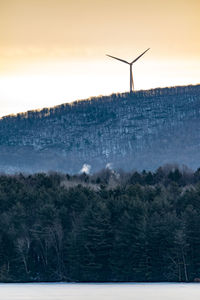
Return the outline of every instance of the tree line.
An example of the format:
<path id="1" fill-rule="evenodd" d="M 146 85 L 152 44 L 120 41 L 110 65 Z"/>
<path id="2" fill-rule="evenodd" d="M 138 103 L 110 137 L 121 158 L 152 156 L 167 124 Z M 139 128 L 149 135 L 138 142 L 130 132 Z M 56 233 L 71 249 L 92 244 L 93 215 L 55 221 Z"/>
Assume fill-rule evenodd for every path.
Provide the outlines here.
<path id="1" fill-rule="evenodd" d="M 184 168 L 180 169 L 174 166 L 165 166 L 154 172 L 118 172 L 107 169 L 92 175 L 83 174 L 73 175 L 54 173 L 43 173 L 28 175 L 22 174 L 10 175 L 0 174 L 0 282 L 55 281 L 75 281 L 80 282 L 95 281 L 99 282 L 108 281 L 118 282 L 123 281 L 193 281 L 200 277 L 200 169 L 194 172 Z"/>
<path id="2" fill-rule="evenodd" d="M 200 84 L 195 85 L 178 86 L 163 88 L 158 88 L 146 90 L 140 90 L 133 93 L 117 93 L 106 96 L 91 97 L 87 99 L 82 100 L 78 100 L 71 103 L 66 103 L 52 107 L 46 107 L 42 109 L 31 110 L 26 112 L 8 115 L 4 116 L 5 117 L 0 118 L 0 126 L 4 127 L 9 125 L 10 121 L 12 126 L 14 122 L 25 120 L 25 124 L 34 122 L 35 119 L 41 119 L 61 116 L 64 113 L 69 113 L 72 111 L 78 112 L 87 109 L 87 111 L 91 105 L 91 109 L 95 108 L 95 106 L 99 107 L 102 103 L 106 103 L 110 102 L 113 105 L 116 100 L 126 100 L 131 101 L 138 99 L 143 100 L 146 98 L 153 98 L 167 96 L 174 96 L 179 97 L 183 95 L 198 96 L 200 89 Z"/>

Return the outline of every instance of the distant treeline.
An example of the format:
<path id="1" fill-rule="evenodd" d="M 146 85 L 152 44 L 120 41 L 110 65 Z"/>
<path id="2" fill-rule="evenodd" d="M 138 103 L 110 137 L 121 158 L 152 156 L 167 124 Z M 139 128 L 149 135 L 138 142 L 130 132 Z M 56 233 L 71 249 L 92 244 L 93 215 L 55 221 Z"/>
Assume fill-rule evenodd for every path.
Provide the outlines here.
<path id="1" fill-rule="evenodd" d="M 84 108 L 88 109 L 92 105 L 91 110 L 95 110 L 95 106 L 100 106 L 104 103 L 110 102 L 112 104 L 117 100 L 121 99 L 122 100 L 124 99 L 129 101 L 139 99 L 141 100 L 147 98 L 153 98 L 163 96 L 180 96 L 183 94 L 195 95 L 199 95 L 200 91 L 200 84 L 196 85 L 178 86 L 173 87 L 159 88 L 144 90 L 134 91 L 134 93 L 120 93 L 112 94 L 108 96 L 102 96 L 87 98 L 89 99 L 75 101 L 71 103 L 65 103 L 54 107 L 39 109 L 41 110 L 32 110 L 22 113 L 8 115 L 0 118 L 0 126 L 4 127 L 4 124 L 10 125 L 7 123 L 25 120 L 27 124 L 29 119 L 33 122 L 36 119 L 44 118 L 48 118 L 54 116 L 60 116 L 61 114 L 73 111 L 79 112 L 81 109 L 81 112 Z"/>
<path id="2" fill-rule="evenodd" d="M 200 169 L 194 173 L 186 168 L 179 169 L 174 166 L 164 166 L 153 173 L 144 171 L 140 173 L 136 172 L 126 173 L 121 171 L 117 172 L 107 169 L 93 175 L 80 174 L 73 176 L 55 173 L 27 175 L 20 174 L 9 176 L 4 174 L 0 175 L 0 282 L 41 281 L 193 281 L 200 277 Z"/>

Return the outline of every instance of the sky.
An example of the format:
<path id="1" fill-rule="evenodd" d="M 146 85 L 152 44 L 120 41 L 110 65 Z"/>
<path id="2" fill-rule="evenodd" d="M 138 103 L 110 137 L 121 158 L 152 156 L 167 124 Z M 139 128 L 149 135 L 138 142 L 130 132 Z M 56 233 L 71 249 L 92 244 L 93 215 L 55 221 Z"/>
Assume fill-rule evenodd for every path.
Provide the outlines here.
<path id="1" fill-rule="evenodd" d="M 0 116 L 44 107 L 48 107 L 80 99 L 101 95 L 107 95 L 117 92 L 125 92 L 129 90 L 129 66 L 106 56 L 108 54 L 130 61 L 150 47 L 151 49 L 139 60 L 133 66 L 133 77 L 136 90 L 179 85 L 200 84 L 200 0 L 194 0 L 64 0 L 0 0 Z"/>

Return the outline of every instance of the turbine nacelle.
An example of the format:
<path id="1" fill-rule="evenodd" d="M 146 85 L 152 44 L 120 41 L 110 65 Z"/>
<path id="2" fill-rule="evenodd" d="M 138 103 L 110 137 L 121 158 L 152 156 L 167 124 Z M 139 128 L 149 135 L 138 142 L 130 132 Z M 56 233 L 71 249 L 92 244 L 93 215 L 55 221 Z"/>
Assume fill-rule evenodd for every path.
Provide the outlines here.
<path id="1" fill-rule="evenodd" d="M 146 50 L 135 59 L 130 63 L 127 61 L 120 58 L 117 58 L 117 57 L 106 54 L 107 56 L 120 61 L 129 65 L 130 67 L 130 91 L 131 93 L 134 89 L 134 84 L 133 80 L 132 67 L 133 63 L 134 63 L 146 53 L 150 48 L 149 48 Z"/>

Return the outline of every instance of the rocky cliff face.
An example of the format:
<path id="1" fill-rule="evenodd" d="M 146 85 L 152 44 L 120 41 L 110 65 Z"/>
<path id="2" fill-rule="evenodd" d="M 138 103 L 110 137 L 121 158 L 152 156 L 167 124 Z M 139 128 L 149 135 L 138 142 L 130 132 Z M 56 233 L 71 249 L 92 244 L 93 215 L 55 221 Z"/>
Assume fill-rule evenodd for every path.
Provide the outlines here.
<path id="1" fill-rule="evenodd" d="M 33 172 L 54 170 L 72 173 L 79 172 L 84 164 L 90 164 L 92 171 L 96 171 L 111 163 L 114 168 L 121 168 L 126 170 L 137 169 L 154 169 L 166 163 L 172 163 L 185 164 L 192 168 L 200 167 L 200 85 L 196 85 L 134 92 L 135 93 L 116 94 L 106 97 L 100 97 L 58 106 L 53 108 L 46 108 L 40 111 L 32 111 L 14 116 L 8 116 L 0 119 L 0 171 L 11 172 Z"/>

